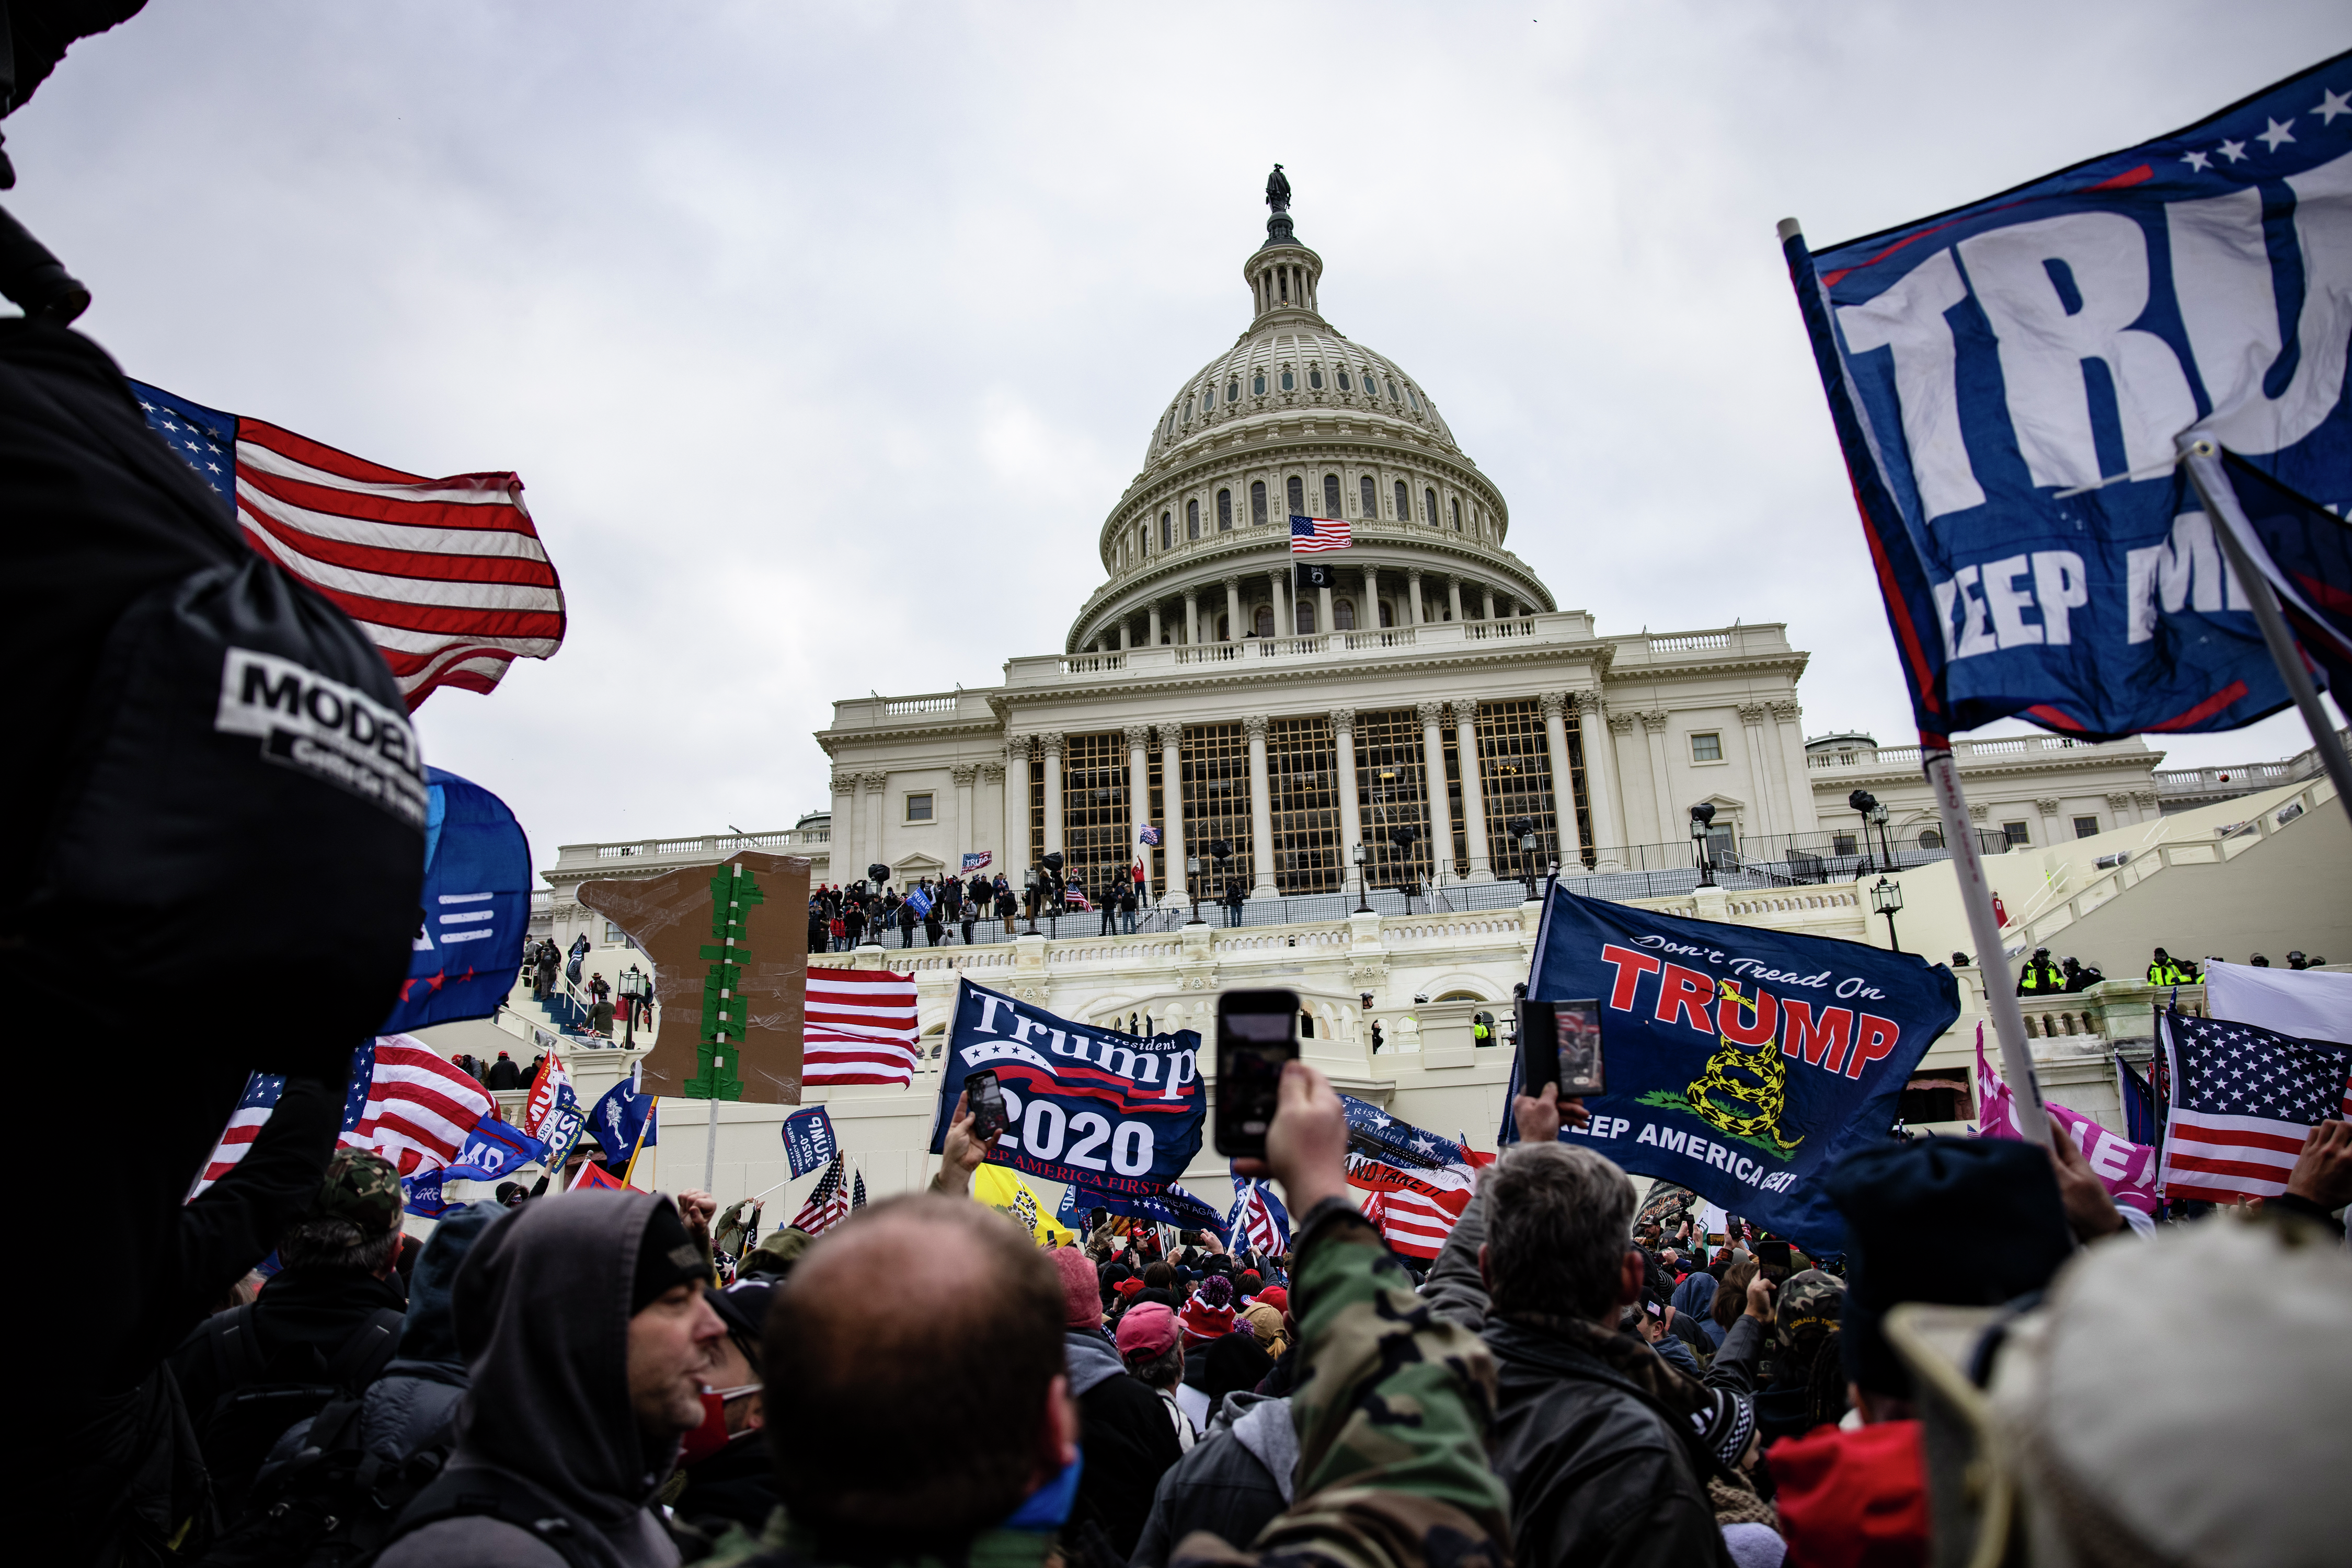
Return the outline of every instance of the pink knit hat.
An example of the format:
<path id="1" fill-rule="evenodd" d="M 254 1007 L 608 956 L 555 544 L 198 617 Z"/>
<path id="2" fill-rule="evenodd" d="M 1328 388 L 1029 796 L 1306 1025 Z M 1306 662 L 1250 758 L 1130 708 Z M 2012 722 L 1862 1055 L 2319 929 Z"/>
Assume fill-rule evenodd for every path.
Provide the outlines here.
<path id="1" fill-rule="evenodd" d="M 1075 1248 L 1054 1249 L 1050 1256 L 1061 1278 L 1066 1301 L 1066 1326 L 1078 1328 L 1100 1328 L 1102 1321 L 1101 1302 L 1095 1268 L 1081 1250 Z"/>

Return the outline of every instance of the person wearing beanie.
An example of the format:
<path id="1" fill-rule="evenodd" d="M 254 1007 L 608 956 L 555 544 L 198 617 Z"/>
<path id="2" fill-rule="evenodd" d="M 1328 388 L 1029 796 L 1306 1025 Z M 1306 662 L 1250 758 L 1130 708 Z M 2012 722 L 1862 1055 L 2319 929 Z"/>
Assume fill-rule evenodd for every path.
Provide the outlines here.
<path id="1" fill-rule="evenodd" d="M 1122 1349 L 1105 1333 L 1093 1266 L 1075 1249 L 1055 1249 L 1048 1254 L 1061 1282 L 1064 1300 L 1064 1342 L 1070 1393 L 1077 1405 L 1086 1451 L 1070 1521 L 1080 1529 L 1091 1521 L 1122 1558 L 1133 1550 L 1161 1476 L 1184 1451 L 1157 1392 L 1129 1373 Z M 1164 1306 L 1130 1307 L 1120 1321 L 1123 1333 L 1128 1317 L 1167 1312 Z M 1129 1279 L 1118 1283 L 1142 1290 L 1141 1280 Z"/>
<path id="2" fill-rule="evenodd" d="M 379 1568 L 441 1568 L 471 1563 L 553 1564 L 560 1555 L 545 1542 L 551 1531 L 575 1533 L 596 1557 L 625 1568 L 670 1568 L 679 1553 L 651 1503 L 680 1457 L 680 1439 L 704 1423 L 703 1383 L 727 1324 L 705 1298 L 709 1265 L 667 1197 L 596 1189 L 541 1199 L 500 1215 L 481 1235 L 456 1275 L 452 1317 L 472 1381 L 459 1418 L 462 1436 L 446 1467 L 404 1511 L 377 1562 Z"/>

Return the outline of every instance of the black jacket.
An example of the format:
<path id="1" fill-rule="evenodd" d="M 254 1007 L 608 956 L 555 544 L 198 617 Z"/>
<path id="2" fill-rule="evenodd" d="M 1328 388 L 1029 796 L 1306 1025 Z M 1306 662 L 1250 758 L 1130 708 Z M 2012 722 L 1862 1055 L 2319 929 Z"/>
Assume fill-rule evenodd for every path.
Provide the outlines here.
<path id="1" fill-rule="evenodd" d="M 1115 1349 L 1102 1333 L 1073 1329 L 1064 1334 L 1071 1386 L 1079 1408 L 1087 1458 L 1069 1526 L 1073 1531 L 1087 1520 L 1097 1522 L 1122 1557 L 1134 1552 L 1161 1477 L 1183 1454 L 1163 1402 L 1150 1387 L 1127 1373 Z"/>
<path id="2" fill-rule="evenodd" d="M 485 1086 L 494 1091 L 510 1091 L 520 1087 L 520 1069 L 508 1057 L 502 1055 L 491 1063 L 484 1080 Z"/>
<path id="3" fill-rule="evenodd" d="M 1239 1393 L 1227 1395 L 1201 1440 L 1162 1478 L 1142 1535 L 1129 1558 L 1129 1568 L 1163 1568 L 1178 1543 L 1195 1530 L 1206 1530 L 1235 1547 L 1246 1547 L 1265 1525 L 1289 1507 L 1297 1448 L 1286 1399 Z"/>
<path id="4" fill-rule="evenodd" d="M 1683 1439 L 1662 1409 L 1595 1355 L 1542 1330 L 1496 1319 L 1484 1336 L 1497 1363 L 1499 1392 L 1492 1464 L 1512 1496 L 1513 1560 L 1524 1568 L 1560 1565 L 1708 1564 L 1729 1561 L 1705 1487 Z"/>

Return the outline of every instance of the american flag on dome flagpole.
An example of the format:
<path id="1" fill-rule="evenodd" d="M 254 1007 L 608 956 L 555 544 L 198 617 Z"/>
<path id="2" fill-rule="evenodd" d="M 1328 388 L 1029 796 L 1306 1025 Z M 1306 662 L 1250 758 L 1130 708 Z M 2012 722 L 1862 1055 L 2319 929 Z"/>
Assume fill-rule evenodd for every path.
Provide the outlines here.
<path id="1" fill-rule="evenodd" d="M 1296 555 L 1349 549 L 1352 545 L 1351 523 L 1344 519 L 1312 517 L 1295 515 L 1290 517 L 1292 554 Z"/>
<path id="2" fill-rule="evenodd" d="M 339 1146 L 368 1147 L 386 1157 L 404 1177 L 440 1168 L 454 1161 L 467 1134 L 496 1109 L 492 1097 L 471 1076 L 410 1036 L 389 1036 L 374 1040 L 354 1051 Z M 256 1072 L 249 1077 L 247 1086 L 205 1169 L 188 1196 L 194 1197 L 235 1167 L 243 1159 L 282 1094 L 284 1077 Z"/>
<path id="3" fill-rule="evenodd" d="M 522 482 L 512 473 L 478 473 L 432 479 L 377 465 L 253 418 L 225 413 L 133 381 L 151 428 L 221 497 L 255 549 L 327 597 L 360 625 L 385 659 L 412 712 L 441 685 L 489 693 L 515 657 L 550 658 L 562 643 L 567 621 L 560 583 L 522 499 Z"/>
<path id="4" fill-rule="evenodd" d="M 805 973 L 803 1086 L 818 1088 L 846 1084 L 909 1084 L 919 1059 L 917 991 L 914 977 L 883 970 L 857 970 L 812 967 Z"/>
<path id="5" fill-rule="evenodd" d="M 845 1158 L 837 1155 L 811 1192 L 800 1211 L 790 1223 L 792 1227 L 812 1236 L 818 1235 L 848 1216 L 854 1206 L 845 1179 Z"/>
<path id="6" fill-rule="evenodd" d="M 2280 1195 L 2312 1127 L 2326 1119 L 2352 1116 L 2352 1046 L 2294 1038 L 2251 1024 L 2185 1015 L 2176 1008 L 2162 1015 L 2160 1036 L 2173 1100 L 2162 1136 L 2159 1189 L 2166 1199 L 2225 1203 Z"/>

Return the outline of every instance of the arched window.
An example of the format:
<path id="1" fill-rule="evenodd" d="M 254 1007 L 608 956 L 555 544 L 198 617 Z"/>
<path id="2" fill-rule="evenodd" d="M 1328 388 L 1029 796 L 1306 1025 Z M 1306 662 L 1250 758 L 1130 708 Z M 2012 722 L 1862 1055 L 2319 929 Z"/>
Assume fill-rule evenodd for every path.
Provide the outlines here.
<path id="1" fill-rule="evenodd" d="M 1386 384 L 1389 397 L 1392 402 L 1398 399 L 1397 388 L 1393 379 L 1389 379 Z"/>
<path id="2" fill-rule="evenodd" d="M 1261 480 L 1251 485 L 1251 504 L 1253 524 L 1263 525 L 1267 522 L 1267 500 L 1265 486 Z"/>
<path id="3" fill-rule="evenodd" d="M 1370 475 L 1360 476 L 1360 516 L 1367 518 L 1377 517 L 1377 497 L 1375 482 Z"/>
<path id="4" fill-rule="evenodd" d="M 1198 499 L 1192 499 L 1187 501 L 1187 539 L 1198 539 L 1200 536 L 1200 510 Z"/>
<path id="5" fill-rule="evenodd" d="M 1253 395 L 1264 396 L 1266 390 L 1265 378 L 1263 371 L 1258 371 L 1252 377 L 1252 386 Z"/>
<path id="6" fill-rule="evenodd" d="M 1323 389 L 1324 382 L 1323 374 L 1319 368 L 1310 368 L 1308 374 L 1308 382 L 1310 390 L 1319 391 Z"/>
<path id="7" fill-rule="evenodd" d="M 1406 400 L 1413 412 L 1417 413 L 1421 412 L 1421 407 L 1413 391 L 1408 382 L 1405 388 Z"/>
<path id="8" fill-rule="evenodd" d="M 1454 499 L 1449 502 L 1451 512 L 1451 525 L 1454 531 L 1461 531 L 1462 526 L 1461 507 L 1458 499 Z"/>
<path id="9" fill-rule="evenodd" d="M 1288 515 L 1293 517 L 1305 515 L 1307 509 L 1305 501 L 1302 477 L 1293 475 L 1286 481 L 1286 497 L 1289 510 Z"/>
<path id="10" fill-rule="evenodd" d="M 1293 372 L 1286 368 L 1280 372 L 1279 379 L 1280 389 L 1285 392 L 1289 392 L 1295 390 L 1295 382 Z"/>
<path id="11" fill-rule="evenodd" d="M 1222 488 L 1217 492 L 1216 504 L 1217 531 L 1231 531 L 1234 525 L 1231 490 Z"/>
<path id="12" fill-rule="evenodd" d="M 1323 480 L 1323 491 L 1325 512 L 1328 517 L 1336 518 L 1341 516 L 1340 502 L 1340 483 L 1338 474 L 1327 474 Z"/>
<path id="13" fill-rule="evenodd" d="M 1215 639 L 1220 642 L 1230 641 L 1230 631 L 1228 615 L 1219 614 L 1215 622 Z"/>
<path id="14" fill-rule="evenodd" d="M 1388 629 L 1393 624 L 1391 609 L 1389 603 L 1384 601 L 1378 605 L 1378 622 L 1381 629 Z"/>
<path id="15" fill-rule="evenodd" d="M 1204 415 L 1213 408 L 1215 395 L 1213 386 L 1203 390 L 1202 396 L 1202 409 Z"/>
<path id="16" fill-rule="evenodd" d="M 1294 596 L 1295 617 L 1297 623 L 1296 631 L 1298 635 L 1313 635 L 1318 630 L 1317 623 L 1316 601 L 1302 594 Z"/>
<path id="17" fill-rule="evenodd" d="M 1433 488 L 1424 488 L 1424 517 L 1429 526 L 1434 527 L 1441 526 L 1436 495 Z"/>
<path id="18" fill-rule="evenodd" d="M 1241 395 L 1239 380 L 1230 380 L 1225 390 L 1225 398 L 1228 404 L 1237 402 Z"/>
<path id="19" fill-rule="evenodd" d="M 1402 480 L 1397 480 L 1394 486 L 1395 517 L 1398 521 L 1411 521 L 1411 512 L 1406 484 Z"/>
<path id="20" fill-rule="evenodd" d="M 1334 602 L 1334 631 L 1355 631 L 1357 624 L 1353 601 L 1342 599 Z"/>
<path id="21" fill-rule="evenodd" d="M 1163 512 L 1160 521 L 1160 547 L 1163 550 L 1171 548 L 1173 540 L 1172 536 L 1172 520 L 1171 513 Z"/>
<path id="22" fill-rule="evenodd" d="M 1351 381 L 1349 373 L 1344 368 L 1337 371 L 1337 382 L 1339 390 L 1344 392 L 1350 392 L 1352 388 Z"/>
<path id="23" fill-rule="evenodd" d="M 1940 832 L 1932 829 L 1923 831 L 1918 834 L 1917 842 L 1921 849 L 1938 850 L 1943 848 L 1943 839 Z"/>
<path id="24" fill-rule="evenodd" d="M 1275 634 L 1275 612 L 1271 605 L 1260 605 L 1255 609 L 1253 635 L 1262 638 L 1272 638 Z"/>

